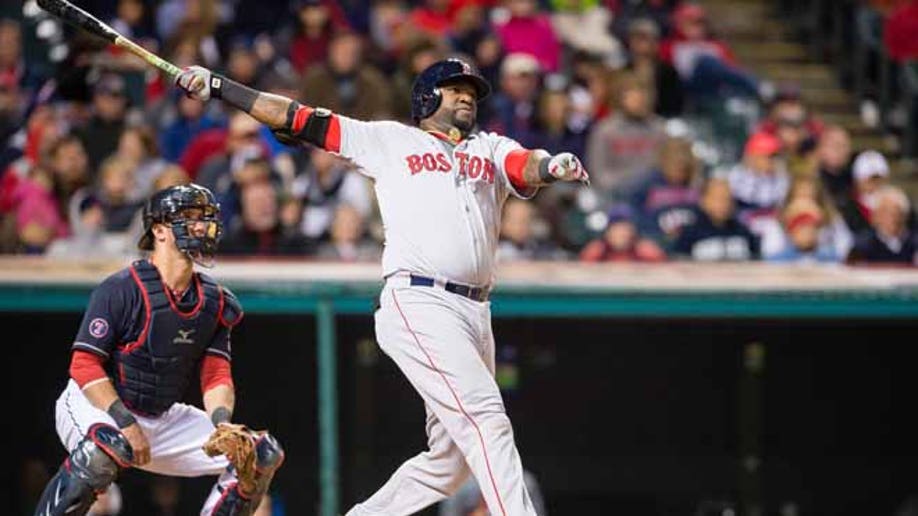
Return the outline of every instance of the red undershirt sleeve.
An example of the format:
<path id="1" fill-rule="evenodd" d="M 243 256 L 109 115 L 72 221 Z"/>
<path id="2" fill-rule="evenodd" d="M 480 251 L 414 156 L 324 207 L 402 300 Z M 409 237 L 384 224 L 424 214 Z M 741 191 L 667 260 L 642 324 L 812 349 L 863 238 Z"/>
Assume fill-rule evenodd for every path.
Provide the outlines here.
<path id="1" fill-rule="evenodd" d="M 108 378 L 103 366 L 104 358 L 97 354 L 88 351 L 78 350 L 73 350 L 69 371 L 71 377 L 78 385 L 81 389 L 89 383 L 104 378 Z"/>
<path id="2" fill-rule="evenodd" d="M 201 388 L 201 392 L 203 393 L 219 385 L 227 385 L 232 388 L 234 386 L 232 378 L 230 362 L 225 357 L 208 354 L 203 358 L 200 372 Z"/>
<path id="3" fill-rule="evenodd" d="M 511 183 L 517 191 L 526 191 L 530 186 L 525 182 L 524 173 L 525 166 L 532 152 L 531 150 L 519 149 L 508 153 L 505 159 L 504 166 L 507 176 Z"/>

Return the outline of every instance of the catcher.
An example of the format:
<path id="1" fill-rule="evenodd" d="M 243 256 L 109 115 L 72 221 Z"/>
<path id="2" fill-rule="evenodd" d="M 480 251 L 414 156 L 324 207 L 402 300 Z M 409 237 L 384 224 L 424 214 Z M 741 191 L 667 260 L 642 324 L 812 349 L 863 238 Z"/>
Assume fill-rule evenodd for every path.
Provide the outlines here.
<path id="1" fill-rule="evenodd" d="M 105 491 L 123 469 L 133 467 L 169 476 L 221 475 L 202 509 L 202 515 L 251 515 L 268 489 L 271 480 L 285 455 L 273 436 L 230 423 L 235 399 L 230 362 L 230 333 L 244 315 L 235 295 L 205 274 L 193 271 L 195 263 L 210 267 L 222 233 L 218 206 L 211 191 L 194 184 L 169 187 L 154 194 L 143 209 L 144 233 L 139 242 L 140 249 L 151 251 L 148 259 L 140 260 L 107 278 L 94 290 L 73 345 L 69 382 L 56 402 L 56 430 L 70 454 L 46 488 L 35 511 L 36 516 L 85 515 L 99 492 Z M 198 370 L 205 410 L 178 402 Z"/>

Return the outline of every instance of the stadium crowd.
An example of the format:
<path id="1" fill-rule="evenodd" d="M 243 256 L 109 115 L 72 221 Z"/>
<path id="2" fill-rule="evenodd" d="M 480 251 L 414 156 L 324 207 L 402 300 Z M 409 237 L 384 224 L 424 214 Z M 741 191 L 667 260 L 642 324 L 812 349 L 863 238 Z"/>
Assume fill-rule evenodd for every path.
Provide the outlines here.
<path id="1" fill-rule="evenodd" d="M 201 63 L 247 85 L 358 118 L 409 120 L 411 83 L 421 70 L 442 57 L 457 56 L 473 62 L 496 89 L 479 108 L 480 128 L 508 135 L 528 147 L 581 155 L 593 179 L 591 189 L 573 185 L 543 191 L 530 203 L 512 200 L 506 203 L 499 251 L 501 260 L 661 261 L 665 260 L 884 263 L 918 265 L 918 239 L 912 201 L 890 181 L 890 167 L 882 153 L 866 150 L 855 155 L 846 129 L 826 124 L 807 106 L 795 84 L 775 84 L 750 74 L 714 32 L 703 6 L 672 0 L 376 0 L 261 2 L 249 0 L 97 0 L 80 3 L 115 28 L 181 67 Z M 320 149 L 286 148 L 252 118 L 213 102 L 206 105 L 183 96 L 166 78 L 133 57 L 88 35 L 60 26 L 29 1 L 0 19 L 0 252 L 107 258 L 135 256 L 142 202 L 153 190 L 190 180 L 212 189 L 221 203 L 224 228 L 222 255 L 351 261 L 376 260 L 381 253 L 382 231 L 370 182 L 347 162 Z"/>

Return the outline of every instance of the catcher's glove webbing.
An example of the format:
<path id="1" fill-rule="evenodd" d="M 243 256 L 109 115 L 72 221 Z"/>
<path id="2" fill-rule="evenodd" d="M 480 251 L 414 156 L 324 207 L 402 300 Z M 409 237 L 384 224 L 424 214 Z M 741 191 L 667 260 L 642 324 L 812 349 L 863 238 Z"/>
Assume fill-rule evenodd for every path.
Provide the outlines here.
<path id="1" fill-rule="evenodd" d="M 209 456 L 225 455 L 236 471 L 237 478 L 240 490 L 247 495 L 253 494 L 256 489 L 256 460 L 255 445 L 260 436 L 266 432 L 256 432 L 243 425 L 238 424 L 222 423 L 215 430 L 203 447 L 204 452 Z"/>

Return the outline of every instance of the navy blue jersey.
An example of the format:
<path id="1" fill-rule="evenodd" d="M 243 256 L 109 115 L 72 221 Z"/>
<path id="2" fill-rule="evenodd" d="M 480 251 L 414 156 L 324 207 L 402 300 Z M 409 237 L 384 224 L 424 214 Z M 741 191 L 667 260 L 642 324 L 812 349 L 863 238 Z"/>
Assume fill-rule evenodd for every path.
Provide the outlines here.
<path id="1" fill-rule="evenodd" d="M 697 210 L 695 222 L 683 228 L 674 245 L 674 252 L 679 255 L 689 257 L 698 261 L 739 261 L 754 260 L 759 258 L 759 239 L 745 226 L 734 217 L 730 219 L 721 225 L 715 225 L 703 210 Z"/>
<path id="2" fill-rule="evenodd" d="M 143 296 L 141 290 L 130 274 L 130 269 L 126 268 L 106 278 L 93 292 L 72 348 L 92 352 L 108 359 L 113 351 L 119 344 L 136 341 L 143 329 L 146 317 Z M 221 324 L 205 351 L 230 359 L 231 355 L 230 335 L 231 329 Z M 184 312 L 190 312 L 199 301 L 198 289 L 189 287 L 180 300 L 174 300 L 178 309 Z"/>
<path id="3" fill-rule="evenodd" d="M 243 313 L 235 296 L 206 275 L 195 273 L 187 290 L 177 300 L 164 285 L 157 270 L 148 261 L 142 260 L 108 278 L 94 290 L 72 349 L 92 352 L 106 359 L 106 369 L 122 399 L 129 408 L 148 415 L 159 415 L 182 397 L 203 355 L 212 354 L 231 360 L 230 336 L 232 327 L 240 321 Z"/>

